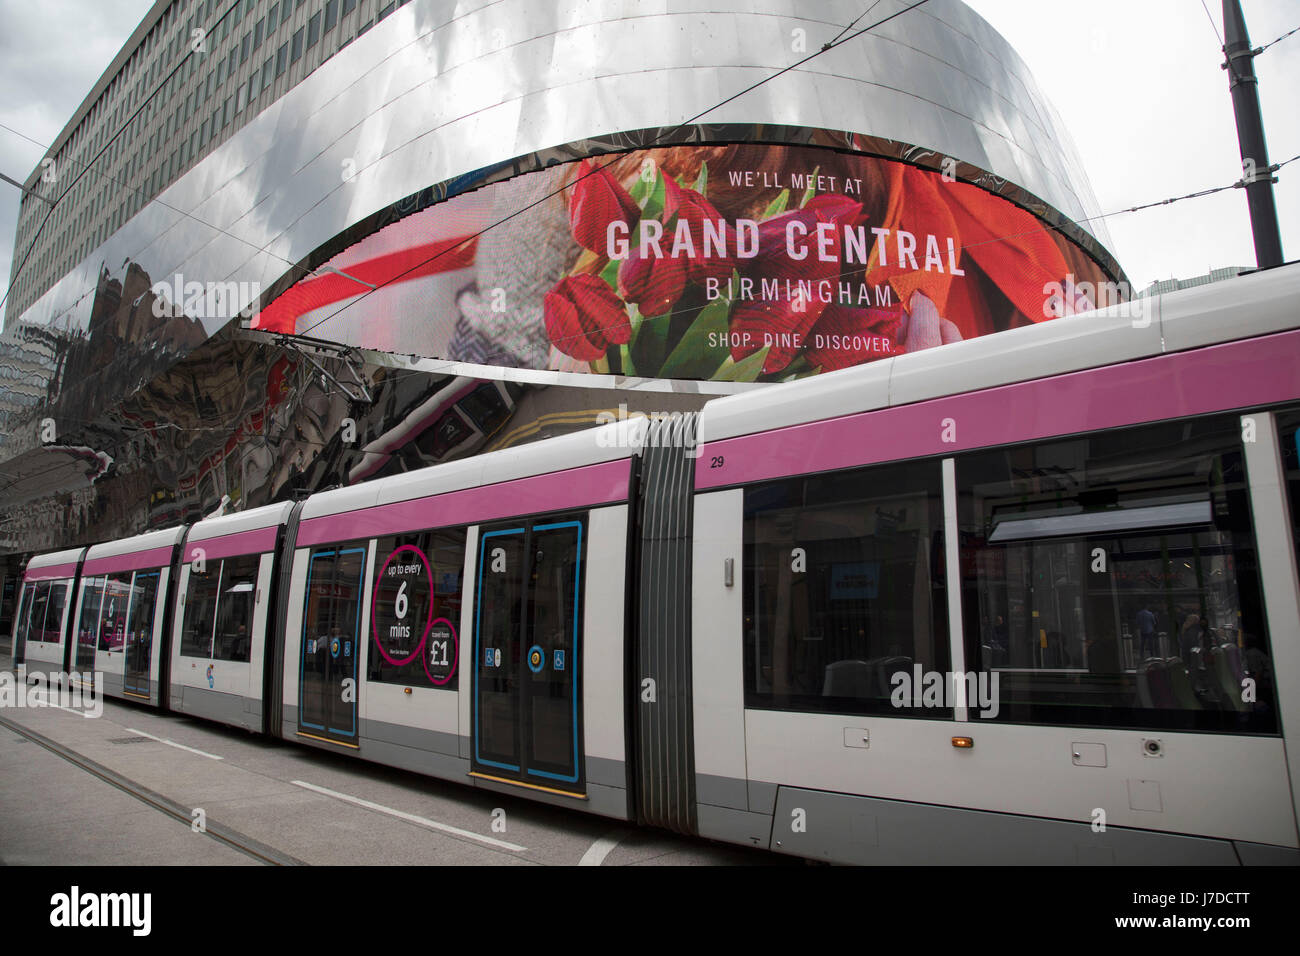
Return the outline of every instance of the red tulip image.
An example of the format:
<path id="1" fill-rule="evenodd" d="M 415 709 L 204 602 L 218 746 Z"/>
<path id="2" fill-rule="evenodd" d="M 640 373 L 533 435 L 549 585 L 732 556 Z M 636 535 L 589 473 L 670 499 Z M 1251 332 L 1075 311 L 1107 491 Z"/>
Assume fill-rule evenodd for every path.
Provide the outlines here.
<path id="1" fill-rule="evenodd" d="M 687 278 L 687 260 L 674 258 L 642 257 L 636 247 L 621 264 L 618 271 L 619 291 L 625 301 L 636 304 L 643 315 L 657 316 L 668 312 L 680 297 L 685 287 Z"/>
<path id="2" fill-rule="evenodd" d="M 888 283 L 901 303 L 909 303 L 916 292 L 923 294 L 964 340 L 997 331 L 1004 321 L 990 311 L 988 295 L 981 293 L 976 271 L 982 272 L 1024 318 L 1035 323 L 1050 317 L 1044 311 L 1044 286 L 1062 281 L 1069 268 L 1051 233 L 1034 215 L 976 186 L 960 182 L 947 182 L 934 172 L 900 164 L 889 165 L 890 202 L 881 225 L 895 234 L 902 229 L 920 237 L 928 234 L 952 239 L 953 251 L 941 248 L 944 270 L 920 271 L 900 263 L 893 241 L 886 245 L 887 265 L 875 265 L 866 276 L 872 286 Z M 953 274 L 953 265 L 970 273 L 965 276 Z"/>
<path id="3" fill-rule="evenodd" d="M 721 228 L 722 240 L 722 254 L 712 247 L 705 256 L 704 238 L 706 234 L 704 222 L 708 221 L 710 230 L 717 230 L 719 221 L 725 220 L 717 209 L 695 190 L 679 186 L 672 177 L 665 177 L 664 223 L 671 223 L 674 215 L 681 221 L 688 222 L 697 255 L 685 259 L 686 277 L 691 283 L 702 283 L 711 278 L 722 280 L 730 277 L 735 265 L 734 259 L 724 253 L 735 246 L 734 230 L 724 222 Z M 670 226 L 665 235 L 673 234 Z"/>
<path id="4" fill-rule="evenodd" d="M 899 341 L 905 315 L 898 309 L 858 308 L 831 303 L 824 309 L 816 325 L 807 337 L 807 347 L 804 354 L 809 364 L 827 371 L 850 367 L 861 363 L 902 354 L 904 350 Z"/>
<path id="5" fill-rule="evenodd" d="M 587 273 L 564 277 L 544 298 L 544 320 L 550 341 L 559 351 L 578 359 L 590 362 L 602 358 L 610 346 L 626 344 L 630 341 L 631 327 L 624 304 L 601 278 Z"/>
<path id="6" fill-rule="evenodd" d="M 732 346 L 732 358 L 738 361 L 770 342 L 771 347 L 763 367 L 764 374 L 782 370 L 795 358 L 807 336 L 829 303 L 820 293 L 823 279 L 832 283 L 830 302 L 835 300 L 841 268 L 842 225 L 855 222 L 861 214 L 861 204 L 841 195 L 828 194 L 815 197 L 802 209 L 776 216 L 759 224 L 758 256 L 744 262 L 744 275 L 752 276 L 756 284 L 763 280 L 776 281 L 777 297 L 737 301 L 731 313 L 731 332 L 749 333 L 751 345 Z M 828 223 L 834 227 L 829 232 L 830 243 L 824 260 L 817 254 L 817 226 Z M 786 243 L 789 234 L 805 254 L 803 259 L 791 258 Z"/>
<path id="7" fill-rule="evenodd" d="M 627 190 L 604 169 L 594 167 L 588 160 L 580 162 L 578 178 L 569 191 L 569 218 L 573 236 L 582 247 L 603 256 L 608 256 L 607 241 L 608 227 L 611 222 L 621 220 L 631 229 L 640 219 L 640 209 Z"/>

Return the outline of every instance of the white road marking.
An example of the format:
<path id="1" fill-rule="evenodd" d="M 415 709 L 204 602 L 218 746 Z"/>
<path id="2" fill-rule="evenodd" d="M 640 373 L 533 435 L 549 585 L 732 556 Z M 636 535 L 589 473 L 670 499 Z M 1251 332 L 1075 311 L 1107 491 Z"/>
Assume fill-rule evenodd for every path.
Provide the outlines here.
<path id="1" fill-rule="evenodd" d="M 504 849 L 519 852 L 526 851 L 525 847 L 462 829 L 398 810 L 302 781 L 294 780 L 291 784 L 368 809 L 383 813 L 409 822 Z"/>
<path id="2" fill-rule="evenodd" d="M 587 850 L 579 861 L 578 866 L 600 866 L 608 855 L 620 841 L 626 831 L 620 830 L 615 830 L 599 838 Z"/>
<path id="3" fill-rule="evenodd" d="M 37 690 L 33 690 L 34 699 L 40 702 L 45 706 L 80 715 L 86 718 L 94 718 L 96 715 L 79 708 L 69 707 L 55 703 L 49 699 L 47 691 Z"/>
<path id="4" fill-rule="evenodd" d="M 215 760 L 220 760 L 224 759 L 222 756 L 216 755 L 181 744 L 168 739 L 161 738 L 140 730 L 129 728 L 124 728 L 127 732 L 145 737 L 170 746 Z"/>

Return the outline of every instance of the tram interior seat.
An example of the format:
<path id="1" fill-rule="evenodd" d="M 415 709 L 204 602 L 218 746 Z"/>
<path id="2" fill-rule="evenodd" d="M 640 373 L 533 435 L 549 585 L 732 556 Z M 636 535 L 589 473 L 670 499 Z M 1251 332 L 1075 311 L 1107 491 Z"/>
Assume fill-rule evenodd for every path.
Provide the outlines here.
<path id="1" fill-rule="evenodd" d="M 906 656 L 894 655 L 865 660 L 843 660 L 834 662 L 825 668 L 822 697 L 842 697 L 888 699 L 894 689 L 891 680 L 894 673 L 901 671 L 911 674 L 914 659 Z"/>
<path id="2" fill-rule="evenodd" d="M 1201 709 L 1201 704 L 1195 693 L 1186 665 L 1179 657 L 1164 658 L 1147 658 L 1137 669 L 1137 682 L 1139 703 L 1144 709 Z"/>
<path id="3" fill-rule="evenodd" d="M 1209 648 L 1209 669 L 1220 692 L 1221 699 L 1230 703 L 1234 710 L 1244 711 L 1248 709 L 1248 704 L 1242 698 L 1243 681 L 1246 676 L 1240 650 L 1235 643 L 1223 642 Z"/>

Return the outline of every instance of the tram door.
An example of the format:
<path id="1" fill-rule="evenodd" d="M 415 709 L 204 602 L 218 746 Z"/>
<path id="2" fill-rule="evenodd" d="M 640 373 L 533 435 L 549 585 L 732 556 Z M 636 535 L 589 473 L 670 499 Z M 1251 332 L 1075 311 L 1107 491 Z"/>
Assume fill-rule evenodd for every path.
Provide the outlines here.
<path id="1" fill-rule="evenodd" d="M 136 572 L 130 594 L 130 602 L 124 638 L 124 692 L 128 695 L 148 699 L 150 695 L 150 670 L 152 655 L 153 635 L 160 577 L 160 571 Z"/>
<path id="2" fill-rule="evenodd" d="M 480 538 L 475 615 L 473 723 L 475 772 L 486 776 L 503 777 L 543 787 L 582 792 L 579 666 L 584 527 L 581 520 L 541 520 L 485 530 Z"/>
<path id="3" fill-rule="evenodd" d="M 328 547 L 312 553 L 309 563 L 300 665 L 299 734 L 356 747 L 357 734 L 358 665 L 361 609 L 366 552 L 362 547 Z"/>

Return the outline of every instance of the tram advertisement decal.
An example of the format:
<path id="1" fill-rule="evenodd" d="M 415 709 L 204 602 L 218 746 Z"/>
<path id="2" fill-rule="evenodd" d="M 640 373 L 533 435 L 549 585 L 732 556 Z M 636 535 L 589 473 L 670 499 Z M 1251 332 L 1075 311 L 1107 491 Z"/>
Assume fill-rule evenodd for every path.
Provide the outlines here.
<path id="1" fill-rule="evenodd" d="M 976 186 L 896 161 L 808 147 L 752 145 L 666 147 L 586 159 L 519 176 L 460 195 L 388 225 L 343 252 L 269 304 L 258 316 L 256 327 L 329 339 L 360 347 L 497 366 L 700 380 L 777 381 L 833 370 L 1087 310 L 1112 283 L 1084 252 L 1029 212 Z"/>
<path id="2" fill-rule="evenodd" d="M 391 668 L 403 668 L 418 658 L 429 681 L 434 687 L 449 684 L 455 672 L 458 650 L 458 641 L 453 624 L 444 617 L 434 618 L 434 582 L 431 562 L 423 550 L 413 545 L 401 545 L 383 561 L 376 579 L 372 620 L 372 636 L 377 653 Z"/>

